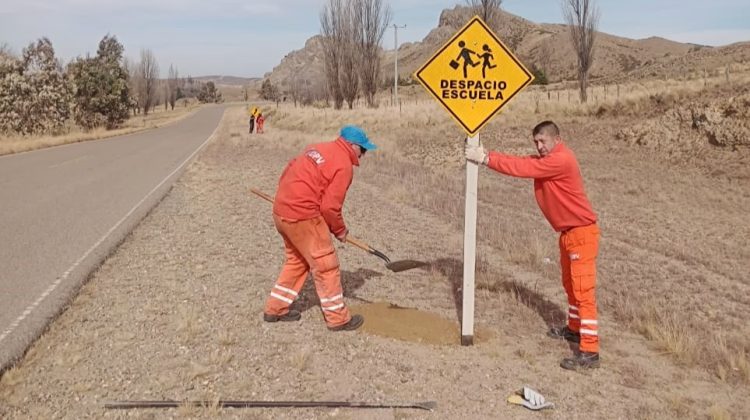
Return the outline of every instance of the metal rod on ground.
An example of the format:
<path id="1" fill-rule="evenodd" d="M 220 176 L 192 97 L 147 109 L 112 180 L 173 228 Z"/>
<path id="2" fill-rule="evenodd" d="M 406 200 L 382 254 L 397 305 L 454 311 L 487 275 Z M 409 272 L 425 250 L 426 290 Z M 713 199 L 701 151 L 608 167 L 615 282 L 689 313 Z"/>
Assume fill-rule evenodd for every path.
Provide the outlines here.
<path id="1" fill-rule="evenodd" d="M 478 186 L 478 164 L 467 160 L 466 165 L 465 221 L 464 236 L 464 253 L 462 299 L 461 340 L 461 345 L 466 346 L 473 345 L 474 315 L 474 300 L 476 251 L 477 194 Z M 465 140 L 471 146 L 480 146 L 479 135 L 477 134 Z"/>
<path id="2" fill-rule="evenodd" d="M 427 410 L 432 411 L 436 409 L 437 403 L 433 401 L 419 402 L 393 403 L 379 403 L 357 402 L 335 401 L 258 401 L 238 400 L 234 401 L 228 400 L 208 401 L 210 400 L 195 401 L 154 400 L 147 400 L 143 401 L 120 401 L 108 402 L 103 405 L 105 409 L 163 408 L 177 408 L 182 406 L 203 407 L 240 408 L 313 408 L 318 407 L 333 408 L 409 408 Z"/>

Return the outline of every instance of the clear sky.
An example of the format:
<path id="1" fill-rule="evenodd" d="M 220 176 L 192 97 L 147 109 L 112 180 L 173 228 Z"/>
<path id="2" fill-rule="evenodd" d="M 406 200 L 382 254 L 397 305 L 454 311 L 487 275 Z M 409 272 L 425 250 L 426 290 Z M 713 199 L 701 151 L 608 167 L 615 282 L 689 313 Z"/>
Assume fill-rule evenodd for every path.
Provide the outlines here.
<path id="1" fill-rule="evenodd" d="M 67 62 L 78 55 L 95 54 L 98 42 L 108 33 L 116 36 L 125 47 L 125 55 L 136 60 L 142 47 L 150 49 L 156 57 L 164 77 L 171 63 L 175 65 L 182 76 L 223 75 L 259 77 L 276 66 L 287 53 L 302 48 L 306 40 L 319 32 L 319 12 L 326 0 L 6 0 L 0 0 L 0 45 L 7 44 L 16 54 L 37 38 L 47 36 L 52 42 L 58 57 Z M 660 36 L 677 41 L 711 45 L 723 45 L 740 41 L 750 41 L 750 0 L 716 0 L 709 2 L 693 0 L 596 0 L 601 11 L 600 30 L 615 35 L 638 39 L 653 36 Z M 441 11 L 466 2 L 451 0 L 384 0 L 393 9 L 394 23 L 408 26 L 399 30 L 399 42 L 419 41 L 436 25 Z M 503 7 L 508 11 L 536 23 L 559 23 L 563 22 L 560 0 L 504 0 Z M 382 42 L 386 48 L 393 49 L 393 29 L 388 29 Z"/>

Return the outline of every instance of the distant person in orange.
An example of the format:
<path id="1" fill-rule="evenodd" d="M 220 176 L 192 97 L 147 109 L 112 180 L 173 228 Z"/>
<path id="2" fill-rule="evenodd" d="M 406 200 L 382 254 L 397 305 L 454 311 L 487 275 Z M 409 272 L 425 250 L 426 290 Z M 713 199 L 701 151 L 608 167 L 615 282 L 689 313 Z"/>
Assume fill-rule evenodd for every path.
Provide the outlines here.
<path id="1" fill-rule="evenodd" d="M 265 118 L 261 112 L 259 112 L 256 117 L 256 123 L 257 127 L 256 132 L 260 134 L 264 133 L 264 126 Z"/>
<path id="2" fill-rule="evenodd" d="M 339 263 L 331 238 L 331 234 L 341 242 L 346 242 L 348 231 L 342 215 L 342 209 L 346 194 L 353 178 L 353 169 L 368 150 L 377 149 L 360 127 L 348 125 L 341 129 L 339 137 L 334 141 L 310 145 L 288 164 L 281 175 L 273 207 L 273 216 L 276 228 L 284 240 L 286 260 L 279 276 L 266 301 L 263 318 L 265 322 L 296 321 L 301 318 L 300 311 L 289 308 L 298 296 L 309 273 L 312 273 L 323 316 L 329 330 L 336 331 L 358 329 L 365 320 L 361 315 L 351 315 L 344 302 Z"/>
<path id="3" fill-rule="evenodd" d="M 571 370 L 600 367 L 597 310 L 595 291 L 596 279 L 596 268 L 600 231 L 597 225 L 597 218 L 586 195 L 578 163 L 575 156 L 562 140 L 558 127 L 553 121 L 543 121 L 533 128 L 532 135 L 539 156 L 517 157 L 492 151 L 488 152 L 481 146 L 466 146 L 465 155 L 467 160 L 485 165 L 494 170 L 510 176 L 534 179 L 534 189 L 537 202 L 542 212 L 556 232 L 560 232 L 559 242 L 562 282 L 568 298 L 568 318 L 566 326 L 551 328 L 547 335 L 579 344 L 579 351 L 574 357 L 562 359 L 561 367 Z"/>

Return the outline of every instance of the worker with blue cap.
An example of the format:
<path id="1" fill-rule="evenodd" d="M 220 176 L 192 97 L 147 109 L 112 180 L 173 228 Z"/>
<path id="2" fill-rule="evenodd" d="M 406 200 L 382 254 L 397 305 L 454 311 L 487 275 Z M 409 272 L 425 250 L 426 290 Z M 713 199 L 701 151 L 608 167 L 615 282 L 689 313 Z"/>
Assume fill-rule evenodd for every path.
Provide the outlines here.
<path id="1" fill-rule="evenodd" d="M 355 125 L 345 125 L 336 140 L 307 146 L 304 151 L 290 162 L 281 175 L 273 207 L 274 224 L 284 240 L 286 261 L 266 301 L 264 312 L 264 322 L 296 321 L 301 318 L 300 312 L 290 308 L 298 296 L 309 273 L 312 273 L 323 316 L 329 330 L 333 331 L 352 330 L 359 328 L 365 320 L 361 315 L 351 315 L 344 302 L 339 263 L 332 240 L 332 235 L 342 242 L 346 241 L 348 230 L 342 215 L 342 209 L 346 194 L 353 178 L 353 167 L 358 166 L 361 158 L 369 151 L 378 148 L 370 140 L 363 129 Z"/>

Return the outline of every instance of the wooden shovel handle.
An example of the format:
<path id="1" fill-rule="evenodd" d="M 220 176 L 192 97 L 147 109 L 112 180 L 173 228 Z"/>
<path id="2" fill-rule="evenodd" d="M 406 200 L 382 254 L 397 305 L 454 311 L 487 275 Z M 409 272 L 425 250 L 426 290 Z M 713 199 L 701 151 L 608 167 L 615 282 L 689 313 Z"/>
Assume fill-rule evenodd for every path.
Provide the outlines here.
<path id="1" fill-rule="evenodd" d="M 353 238 L 347 234 L 346 241 L 355 246 L 363 250 L 371 253 L 372 249 L 365 243 L 360 241 L 359 239 Z M 267 201 L 273 203 L 273 197 L 261 191 L 254 188 L 250 188 L 250 192 Z"/>
<path id="2" fill-rule="evenodd" d="M 345 241 L 361 249 L 370 253 L 374 252 L 373 251 L 373 250 L 370 246 L 363 242 L 357 239 L 352 237 L 348 234 Z"/>
<path id="3" fill-rule="evenodd" d="M 264 199 L 272 203 L 273 203 L 273 197 L 261 191 L 254 188 L 250 188 L 250 192 L 251 192 Z"/>
<path id="4" fill-rule="evenodd" d="M 346 243 L 347 242 L 365 251 L 372 253 L 374 251 L 371 247 L 357 239 L 347 235 Z M 250 188 L 250 192 L 272 203 L 273 203 L 273 197 L 259 190 L 254 188 Z"/>

